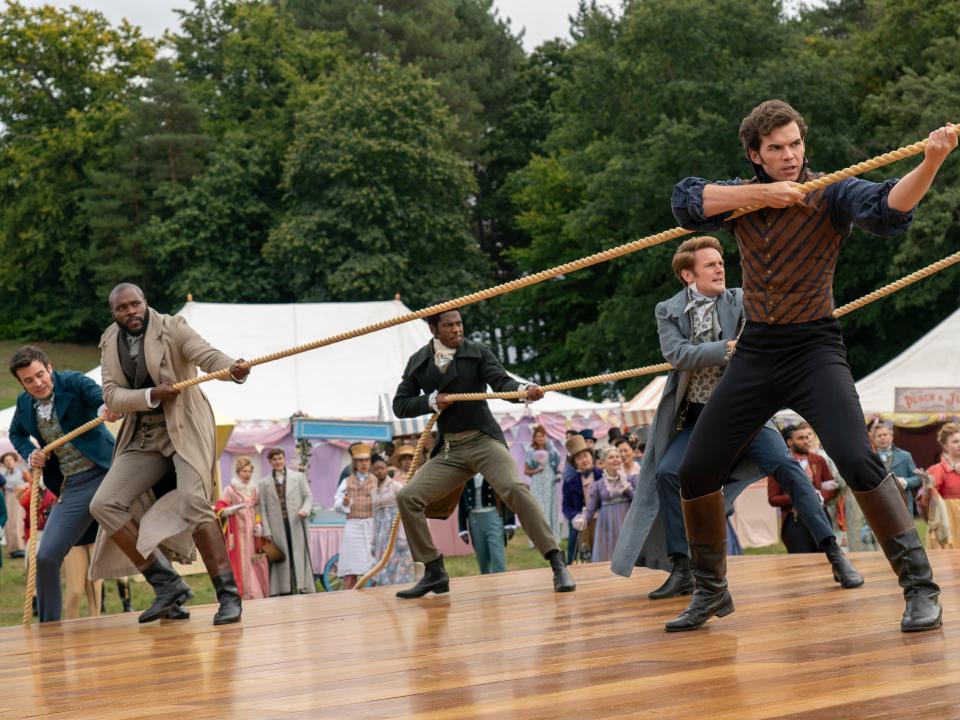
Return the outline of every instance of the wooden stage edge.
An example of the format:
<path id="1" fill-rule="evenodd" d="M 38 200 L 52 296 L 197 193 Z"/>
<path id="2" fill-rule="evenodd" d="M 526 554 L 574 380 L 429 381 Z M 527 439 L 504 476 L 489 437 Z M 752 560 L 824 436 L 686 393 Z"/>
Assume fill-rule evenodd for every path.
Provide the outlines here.
<path id="1" fill-rule="evenodd" d="M 399 602 L 388 588 L 246 602 L 241 625 L 212 627 L 213 606 L 192 607 L 192 620 L 138 625 L 133 614 L 0 630 L 0 718 L 126 719 L 317 718 L 689 718 L 742 720 L 756 718 L 960 718 L 960 550 L 931 553 L 943 596 L 946 624 L 940 631 L 900 634 L 901 593 L 883 555 L 866 553 L 852 556 L 868 582 L 861 589 L 843 590 L 834 583 L 823 555 L 732 557 L 729 574 L 737 611 L 697 632 L 667 635 L 661 625 L 685 606 L 687 598 L 652 602 L 645 595 L 662 581 L 664 573 L 637 570 L 631 580 L 612 575 L 605 564 L 575 566 L 576 593 L 553 594 L 549 568 L 453 580 L 451 594 Z"/>

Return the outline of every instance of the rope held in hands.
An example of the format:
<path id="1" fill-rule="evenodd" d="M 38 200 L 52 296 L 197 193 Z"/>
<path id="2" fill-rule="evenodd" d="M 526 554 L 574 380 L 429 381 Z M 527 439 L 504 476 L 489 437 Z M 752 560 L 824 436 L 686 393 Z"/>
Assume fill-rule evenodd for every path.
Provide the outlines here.
<path id="1" fill-rule="evenodd" d="M 835 310 L 833 316 L 839 318 L 934 274 L 960 261 L 960 250 L 940 260 L 884 286 L 862 297 Z M 546 385 L 541 388 L 545 391 L 558 391 L 611 382 L 670 371 L 674 368 L 669 362 Z M 360 590 L 379 572 L 386 566 L 394 547 L 394 541 L 399 529 L 399 514 L 392 523 L 389 541 L 382 557 L 372 569 L 358 580 L 355 589 Z M 451 402 L 480 401 L 495 399 L 512 400 L 525 399 L 525 393 L 518 391 L 506 392 L 449 394 L 448 398 Z M 412 478 L 421 460 L 421 455 L 431 431 L 439 416 L 439 412 L 433 414 L 419 439 L 411 467 L 406 476 L 407 483 Z"/>
<path id="2" fill-rule="evenodd" d="M 452 300 L 311 342 L 249 360 L 245 364 L 250 367 L 285 358 L 468 305 L 534 285 L 544 281 L 658 245 L 695 232 L 681 227 L 676 227 L 520 278 Z M 796 188 L 802 192 L 809 192 L 922 153 L 928 143 L 927 138 L 804 183 Z M 31 486 L 31 504 L 28 585 L 25 599 L 24 624 L 29 624 L 32 613 L 32 599 L 35 594 L 36 543 L 35 538 L 37 518 L 32 506 L 39 490 L 41 471 L 36 471 Z M 49 453 L 102 423 L 103 418 L 95 418 L 45 446 L 42 451 Z M 176 383 L 173 387 L 183 389 L 212 380 L 227 380 L 230 370 L 226 368 L 215 372 L 199 376 Z M 749 206 L 732 212 L 730 219 L 737 218 L 762 208 L 762 206 Z M 619 379 L 637 376 L 628 374 Z"/>

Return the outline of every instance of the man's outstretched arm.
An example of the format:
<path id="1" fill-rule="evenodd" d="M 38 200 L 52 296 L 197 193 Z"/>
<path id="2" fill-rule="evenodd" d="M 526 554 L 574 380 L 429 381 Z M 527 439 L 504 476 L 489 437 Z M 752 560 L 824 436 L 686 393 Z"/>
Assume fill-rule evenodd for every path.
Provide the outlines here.
<path id="1" fill-rule="evenodd" d="M 958 136 L 956 126 L 947 125 L 931 133 L 924 151 L 924 161 L 906 175 L 890 190 L 887 200 L 889 207 L 900 212 L 907 213 L 917 206 L 930 187 L 939 169 L 946 158 L 958 145 Z"/>

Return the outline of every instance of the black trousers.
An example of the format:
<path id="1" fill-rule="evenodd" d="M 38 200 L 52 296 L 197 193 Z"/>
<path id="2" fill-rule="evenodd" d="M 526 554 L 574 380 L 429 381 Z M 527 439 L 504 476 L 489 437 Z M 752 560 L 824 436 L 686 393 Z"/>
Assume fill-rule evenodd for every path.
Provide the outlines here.
<path id="1" fill-rule="evenodd" d="M 843 478 L 853 490 L 864 491 L 874 489 L 888 473 L 870 446 L 863 414 L 848 363 L 838 320 L 828 318 L 807 323 L 772 325 L 748 322 L 738 342 L 735 354 L 697 422 L 679 472 L 683 498 L 691 499 L 718 491 L 738 456 L 754 437 L 767 419 L 784 407 L 790 408 L 811 424 L 826 451 L 836 464 Z"/>
<path id="2" fill-rule="evenodd" d="M 821 553 L 822 549 L 805 524 L 800 520 L 797 511 L 793 509 L 783 518 L 780 537 L 786 548 L 788 553 Z M 823 514 L 830 520 L 824 509 Z"/>

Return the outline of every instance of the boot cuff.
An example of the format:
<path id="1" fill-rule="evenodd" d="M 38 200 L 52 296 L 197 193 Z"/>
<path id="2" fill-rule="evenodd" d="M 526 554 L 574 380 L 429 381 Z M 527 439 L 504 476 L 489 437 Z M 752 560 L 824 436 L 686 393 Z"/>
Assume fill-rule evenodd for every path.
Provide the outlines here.
<path id="1" fill-rule="evenodd" d="M 683 499 L 682 506 L 688 542 L 692 544 L 711 544 L 726 540 L 726 519 L 723 493 L 719 490 L 712 493 L 690 500 Z"/>
<path id="2" fill-rule="evenodd" d="M 892 474 L 888 474 L 875 489 L 867 491 L 852 491 L 879 544 L 883 544 L 886 540 L 915 530 L 915 524 L 908 510 L 901 487 Z"/>

